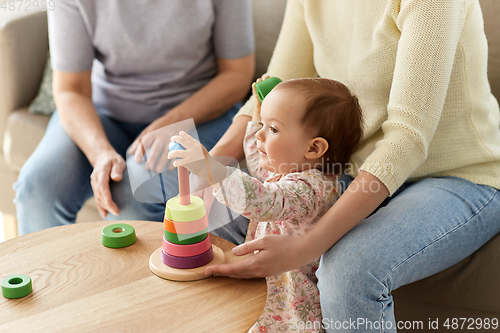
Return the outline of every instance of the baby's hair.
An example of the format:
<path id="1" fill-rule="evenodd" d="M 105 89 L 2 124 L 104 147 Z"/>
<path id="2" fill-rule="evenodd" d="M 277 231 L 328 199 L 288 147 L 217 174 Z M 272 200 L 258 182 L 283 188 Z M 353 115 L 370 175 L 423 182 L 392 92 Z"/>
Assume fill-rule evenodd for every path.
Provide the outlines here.
<path id="1" fill-rule="evenodd" d="M 358 147 L 363 135 L 363 118 L 362 111 L 357 98 L 345 85 L 340 82 L 324 78 L 304 78 L 285 81 L 276 86 L 279 89 L 286 88 L 297 89 L 303 93 L 305 97 L 305 111 L 302 122 L 306 129 L 315 135 L 323 138 L 328 142 L 329 146 L 327 151 L 323 156 L 322 171 L 328 173 L 341 174 L 350 161 L 352 155 Z"/>

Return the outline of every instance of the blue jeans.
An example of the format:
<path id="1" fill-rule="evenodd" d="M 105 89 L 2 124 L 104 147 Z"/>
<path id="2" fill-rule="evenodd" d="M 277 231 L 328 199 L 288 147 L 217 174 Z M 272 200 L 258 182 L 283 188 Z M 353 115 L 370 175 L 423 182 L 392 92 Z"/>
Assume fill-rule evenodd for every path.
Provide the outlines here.
<path id="1" fill-rule="evenodd" d="M 23 166 L 14 187 L 16 193 L 15 202 L 17 211 L 18 229 L 20 235 L 52 227 L 74 223 L 78 212 L 86 201 L 94 195 L 90 183 L 90 176 L 93 170 L 86 157 L 62 128 L 56 111 L 51 118 L 44 136 L 34 152 Z M 164 211 L 163 197 L 156 203 L 143 203 L 134 199 L 129 181 L 127 169 L 121 182 L 110 181 L 110 187 L 112 198 L 120 209 L 120 216 L 115 216 L 109 213 L 106 220 L 140 220 L 163 221 Z M 126 158 L 126 150 L 148 124 L 138 124 L 122 122 L 99 114 L 105 132 L 112 146 L 122 157 Z M 197 132 L 202 144 L 209 150 L 215 145 L 230 125 L 233 117 L 242 104 L 238 103 L 224 114 L 217 118 L 197 126 Z M 170 173 L 169 179 L 164 179 L 166 195 L 167 199 L 178 194 L 177 177 L 176 173 Z"/>
<path id="2" fill-rule="evenodd" d="M 317 274 L 323 318 L 330 325 L 326 332 L 396 332 L 393 299 L 390 292 L 401 286 L 427 277 L 443 270 L 457 263 L 471 254 L 500 232 L 500 191 L 491 187 L 475 184 L 463 179 L 450 177 L 424 179 L 416 182 L 407 182 L 390 198 L 385 201 L 378 210 L 355 227 L 342 238 L 322 256 Z M 372 327 L 379 327 L 384 321 L 384 329 L 370 329 L 365 326 L 340 325 L 344 323 L 356 322 L 359 318 L 376 323 Z"/>

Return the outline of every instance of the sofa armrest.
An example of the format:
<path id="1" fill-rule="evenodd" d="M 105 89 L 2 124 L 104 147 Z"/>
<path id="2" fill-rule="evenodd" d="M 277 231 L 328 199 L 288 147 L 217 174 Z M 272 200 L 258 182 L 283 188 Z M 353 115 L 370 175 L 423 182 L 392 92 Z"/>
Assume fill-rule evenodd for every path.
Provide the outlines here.
<path id="1" fill-rule="evenodd" d="M 42 78 L 48 51 L 48 40 L 47 17 L 46 12 L 6 12 L 0 13 L 0 147 L 2 147 L 6 121 L 9 114 L 14 110 L 28 105 L 36 97 Z"/>

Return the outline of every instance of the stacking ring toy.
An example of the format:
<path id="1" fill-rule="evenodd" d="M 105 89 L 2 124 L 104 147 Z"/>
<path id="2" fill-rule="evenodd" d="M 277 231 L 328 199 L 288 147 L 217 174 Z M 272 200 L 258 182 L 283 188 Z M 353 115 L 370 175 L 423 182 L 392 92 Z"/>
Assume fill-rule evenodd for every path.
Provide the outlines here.
<path id="1" fill-rule="evenodd" d="M 12 275 L 5 278 L 1 281 L 1 287 L 3 296 L 7 298 L 14 299 L 21 298 L 26 296 L 30 294 L 32 290 L 32 281 L 30 277 L 26 275 Z"/>
<path id="2" fill-rule="evenodd" d="M 190 234 L 198 232 L 208 227 L 209 223 L 207 216 L 205 215 L 202 219 L 189 222 L 177 222 L 164 218 L 164 229 L 172 233 L 181 234 Z"/>
<path id="3" fill-rule="evenodd" d="M 203 218 L 206 214 L 204 203 L 202 199 L 196 196 L 190 196 L 190 203 L 186 205 L 182 204 L 180 197 L 175 197 L 167 201 L 166 205 L 165 216 L 167 219 L 178 222 L 189 222 Z"/>
<path id="4" fill-rule="evenodd" d="M 203 241 L 204 239 L 208 237 L 208 228 L 206 228 L 201 231 L 196 233 L 188 234 L 180 234 L 172 233 L 166 230 L 164 232 L 164 236 L 166 240 L 172 243 L 183 245 L 187 245 L 192 244 Z"/>
<path id="5" fill-rule="evenodd" d="M 210 249 L 203 253 L 199 255 L 188 257 L 178 257 L 165 253 L 162 249 L 162 262 L 166 265 L 170 267 L 181 269 L 189 269 L 199 267 L 208 264 L 214 258 L 214 254 L 211 247 Z"/>
<path id="6" fill-rule="evenodd" d="M 202 241 L 197 243 L 184 245 L 177 244 L 170 242 L 164 238 L 162 244 L 162 248 L 165 253 L 178 257 L 189 257 L 198 255 L 203 253 L 209 250 L 212 245 L 209 236 Z"/>
<path id="7" fill-rule="evenodd" d="M 267 94 L 277 85 L 282 82 L 280 78 L 274 77 L 270 77 L 266 79 L 255 84 L 255 90 L 260 101 L 261 102 L 262 102 Z"/>
<path id="8" fill-rule="evenodd" d="M 191 281 L 203 279 L 209 277 L 204 274 L 206 264 L 219 264 L 225 261 L 225 254 L 218 246 L 212 245 L 208 231 L 209 223 L 203 200 L 196 196 L 190 195 L 189 172 L 184 166 L 178 166 L 179 196 L 169 199 L 166 203 L 163 225 L 164 233 L 162 247 L 157 249 L 150 257 L 149 266 L 152 272 L 160 277 L 177 281 Z M 169 151 L 184 149 L 180 144 L 170 141 Z M 210 174 L 210 169 L 207 161 L 207 168 Z M 207 152 L 204 150 L 205 158 Z"/>
<path id="9" fill-rule="evenodd" d="M 137 239 L 136 235 L 135 230 L 132 226 L 127 224 L 120 223 L 107 226 L 102 230 L 102 237 L 101 241 L 104 246 L 112 248 L 121 248 L 129 246 L 135 243 Z"/>

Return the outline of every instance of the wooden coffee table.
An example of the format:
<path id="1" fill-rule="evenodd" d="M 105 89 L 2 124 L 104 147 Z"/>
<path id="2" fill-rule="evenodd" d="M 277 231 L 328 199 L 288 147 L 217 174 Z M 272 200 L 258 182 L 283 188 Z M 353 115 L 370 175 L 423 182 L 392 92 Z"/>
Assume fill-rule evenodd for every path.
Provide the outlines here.
<path id="1" fill-rule="evenodd" d="M 212 277 L 204 280 L 188 282 L 175 282 L 159 278 L 149 270 L 148 261 L 151 253 L 162 245 L 163 223 L 136 221 L 119 221 L 132 225 L 137 233 L 137 242 L 129 247 L 118 249 L 104 247 L 101 243 L 101 232 L 104 227 L 115 222 L 89 222 L 53 228 L 16 238 L 0 244 L 0 279 L 13 274 L 25 274 L 31 276 L 33 283 L 33 292 L 24 298 L 7 299 L 0 295 L 0 332 L 149 332 L 246 332 L 261 314 L 266 300 L 266 279 L 243 280 L 221 277 Z M 231 256 L 230 249 L 235 245 L 216 236 L 211 236 L 214 243 Z"/>

